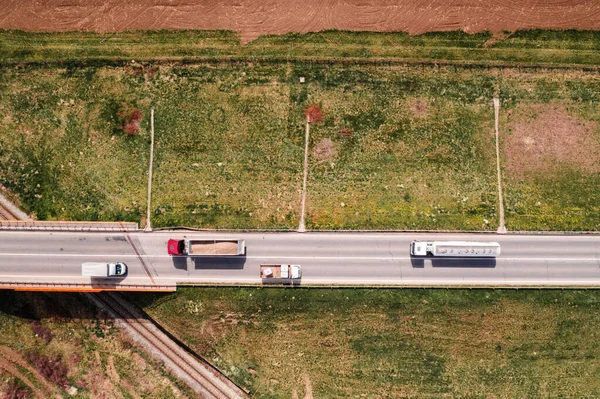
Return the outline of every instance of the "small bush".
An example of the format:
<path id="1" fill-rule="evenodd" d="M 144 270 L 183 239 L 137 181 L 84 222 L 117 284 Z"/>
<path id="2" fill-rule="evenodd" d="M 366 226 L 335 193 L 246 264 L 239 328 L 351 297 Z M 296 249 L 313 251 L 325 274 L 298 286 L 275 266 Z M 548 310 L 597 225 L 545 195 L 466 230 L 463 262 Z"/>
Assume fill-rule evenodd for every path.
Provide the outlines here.
<path id="1" fill-rule="evenodd" d="M 142 118 L 142 114 L 141 111 L 133 107 L 131 107 L 126 104 L 121 104 L 121 105 L 117 114 L 119 119 L 121 129 L 130 136 L 132 136 L 138 133 L 140 129 L 140 122 Z"/>
<path id="2" fill-rule="evenodd" d="M 60 355 L 56 355 L 51 358 L 38 353 L 32 352 L 27 355 L 28 361 L 46 378 L 61 388 L 65 388 L 68 384 L 67 375 L 67 368 L 61 361 L 62 359 Z"/>
<path id="3" fill-rule="evenodd" d="M 309 106 L 304 112 L 307 117 L 309 122 L 315 123 L 320 122 L 323 118 L 324 114 L 320 107 L 318 105 L 312 104 L 314 105 Z"/>
<path id="4" fill-rule="evenodd" d="M 354 132 L 352 129 L 348 128 L 341 128 L 339 131 L 339 136 L 342 138 L 349 138 L 353 137 L 354 133 Z"/>
<path id="5" fill-rule="evenodd" d="M 38 337 L 44 341 L 44 342 L 48 343 L 52 340 L 53 336 L 53 334 L 50 329 L 44 326 L 38 321 L 33 321 L 32 326 L 33 331 L 36 335 Z"/>
<path id="6" fill-rule="evenodd" d="M 30 389 L 20 384 L 15 378 L 8 383 L 7 389 L 5 393 L 2 397 L 4 399 L 28 399 L 32 397 L 32 393 Z"/>

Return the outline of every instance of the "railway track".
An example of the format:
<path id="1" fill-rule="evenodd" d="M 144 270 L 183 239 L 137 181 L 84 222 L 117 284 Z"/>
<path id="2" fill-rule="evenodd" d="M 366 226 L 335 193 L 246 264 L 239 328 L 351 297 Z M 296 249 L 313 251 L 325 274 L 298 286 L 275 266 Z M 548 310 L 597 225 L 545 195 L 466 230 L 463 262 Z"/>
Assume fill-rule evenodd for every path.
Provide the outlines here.
<path id="1" fill-rule="evenodd" d="M 209 364 L 195 357 L 179 345 L 162 331 L 140 311 L 113 293 L 103 292 L 94 294 L 85 294 L 93 302 L 107 313 L 122 328 L 128 331 L 134 340 L 146 348 L 152 355 L 160 360 L 179 377 L 204 398 L 214 398 L 218 399 L 233 398 L 245 398 L 249 397 L 243 391 Z"/>
<path id="2" fill-rule="evenodd" d="M 0 220 L 20 220 L 21 218 L 6 207 L 0 202 Z"/>

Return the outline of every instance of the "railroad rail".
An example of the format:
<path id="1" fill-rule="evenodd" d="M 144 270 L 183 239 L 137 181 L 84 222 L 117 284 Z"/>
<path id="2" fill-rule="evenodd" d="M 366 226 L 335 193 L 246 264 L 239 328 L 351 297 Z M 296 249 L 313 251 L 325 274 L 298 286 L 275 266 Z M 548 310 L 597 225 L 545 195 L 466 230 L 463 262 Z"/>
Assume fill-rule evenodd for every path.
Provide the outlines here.
<path id="1" fill-rule="evenodd" d="M 85 294 L 89 299 L 113 318 L 118 326 L 129 332 L 132 338 L 147 349 L 156 358 L 160 360 L 180 378 L 186 382 L 190 387 L 204 398 L 226 399 L 233 398 L 248 398 L 247 394 L 208 363 L 194 356 L 168 336 L 141 311 L 114 293 L 102 292 L 94 294 Z"/>
<path id="2" fill-rule="evenodd" d="M 0 220 L 18 220 L 20 219 L 19 215 L 17 215 L 7 207 L 3 206 L 3 205 L 0 201 Z"/>
<path id="3" fill-rule="evenodd" d="M 9 220 L 13 221 L 22 220 L 31 220 L 31 218 L 14 205 L 10 200 L 0 193 L 0 220 Z"/>

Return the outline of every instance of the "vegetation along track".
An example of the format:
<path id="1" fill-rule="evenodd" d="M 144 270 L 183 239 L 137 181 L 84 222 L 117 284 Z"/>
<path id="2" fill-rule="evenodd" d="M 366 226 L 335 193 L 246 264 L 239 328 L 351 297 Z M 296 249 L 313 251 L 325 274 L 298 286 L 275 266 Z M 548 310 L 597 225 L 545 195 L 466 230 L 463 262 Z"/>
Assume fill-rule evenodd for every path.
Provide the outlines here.
<path id="1" fill-rule="evenodd" d="M 143 313 L 114 293 L 101 292 L 96 294 L 85 294 L 93 302 L 115 320 L 118 326 L 128 331 L 134 340 L 146 348 L 154 356 L 159 359 L 179 377 L 204 398 L 246 398 L 247 396 L 244 392 L 210 365 L 203 363 L 194 357 L 170 338 L 155 325 Z"/>

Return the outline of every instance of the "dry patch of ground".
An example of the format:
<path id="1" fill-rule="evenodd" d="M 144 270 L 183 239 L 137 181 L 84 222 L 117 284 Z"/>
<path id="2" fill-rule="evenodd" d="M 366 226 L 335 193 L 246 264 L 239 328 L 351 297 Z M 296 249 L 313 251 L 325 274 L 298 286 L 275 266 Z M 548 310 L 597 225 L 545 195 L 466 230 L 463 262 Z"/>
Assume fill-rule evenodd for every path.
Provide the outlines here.
<path id="1" fill-rule="evenodd" d="M 334 144 L 331 139 L 327 138 L 322 140 L 313 148 L 313 156 L 319 161 L 329 161 L 337 156 L 337 150 Z"/>
<path id="2" fill-rule="evenodd" d="M 414 99 L 410 105 L 410 107 L 415 117 L 426 117 L 428 114 L 430 109 L 430 105 L 428 101 L 424 99 Z"/>
<path id="3" fill-rule="evenodd" d="M 506 168 L 511 174 L 519 175 L 525 172 L 540 172 L 552 170 L 565 165 L 575 169 L 593 173 L 600 171 L 600 143 L 598 138 L 599 124 L 594 122 L 584 120 L 571 114 L 565 106 L 556 104 L 542 105 L 537 104 L 526 108 L 509 121 L 508 126 L 509 134 L 505 135 L 504 144 L 504 154 L 506 158 Z"/>

